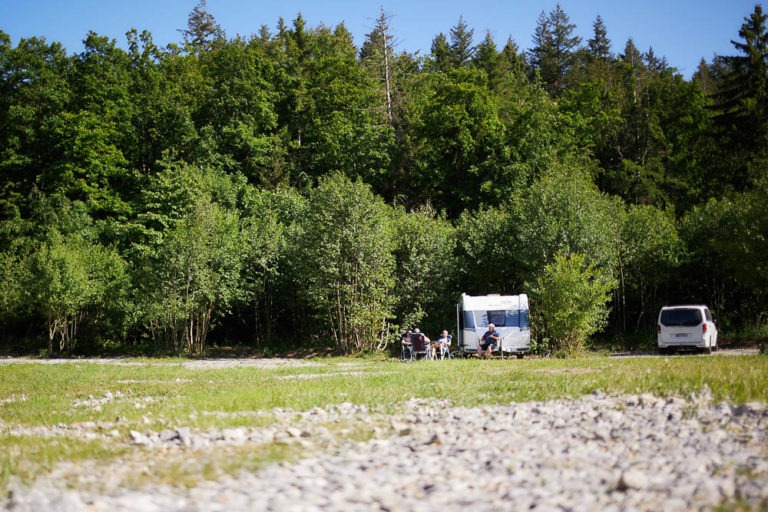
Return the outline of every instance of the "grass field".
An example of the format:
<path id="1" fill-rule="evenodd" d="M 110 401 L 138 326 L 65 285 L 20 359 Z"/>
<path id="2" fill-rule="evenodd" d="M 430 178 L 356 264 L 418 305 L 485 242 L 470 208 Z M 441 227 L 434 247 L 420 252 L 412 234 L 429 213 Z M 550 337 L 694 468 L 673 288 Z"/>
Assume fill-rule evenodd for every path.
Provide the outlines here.
<path id="1" fill-rule="evenodd" d="M 130 432 L 186 427 L 197 430 L 269 425 L 274 408 L 300 411 L 343 403 L 361 404 L 385 414 L 411 398 L 435 399 L 466 407 L 579 397 L 597 390 L 612 394 L 643 394 L 687 396 L 708 387 L 716 400 L 738 404 L 755 401 L 768 403 L 768 355 L 728 356 L 718 354 L 710 356 L 634 357 L 590 357 L 567 359 L 458 360 L 404 363 L 390 359 L 335 358 L 285 362 L 255 361 L 192 361 L 180 359 L 136 359 L 95 362 L 1 361 L 0 373 L 0 489 L 4 489 L 13 476 L 25 481 L 52 470 L 57 463 L 91 461 L 108 465 L 136 453 L 130 442 Z M 198 466 L 182 468 L 171 458 L 155 478 L 174 483 L 189 481 L 299 455 L 289 447 L 267 446 L 254 453 L 223 453 Z M 111 443 L 100 437 L 66 435 L 67 429 L 85 425 L 94 431 L 109 430 Z M 361 435 L 353 430 L 347 436 Z"/>

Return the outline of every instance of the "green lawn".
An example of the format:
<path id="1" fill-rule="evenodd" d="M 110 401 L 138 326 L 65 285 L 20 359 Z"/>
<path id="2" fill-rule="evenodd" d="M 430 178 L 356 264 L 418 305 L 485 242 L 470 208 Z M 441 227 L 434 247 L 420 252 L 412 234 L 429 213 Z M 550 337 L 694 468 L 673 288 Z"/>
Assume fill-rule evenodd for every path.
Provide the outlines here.
<path id="1" fill-rule="evenodd" d="M 708 386 L 716 400 L 740 403 L 755 401 L 768 402 L 768 356 L 728 356 L 719 354 L 708 356 L 635 357 L 625 358 L 600 356 L 569 359 L 458 360 L 402 363 L 396 360 L 337 358 L 307 361 L 305 365 L 261 367 L 250 366 L 210 369 L 189 366 L 181 359 L 123 360 L 110 364 L 87 362 L 44 363 L 34 362 L 2 362 L 0 372 L 0 489 L 6 486 L 13 475 L 27 482 L 35 475 L 51 470 L 57 462 L 93 460 L 110 463 L 137 451 L 129 442 L 130 431 L 173 429 L 183 427 L 202 429 L 268 425 L 272 408 L 300 410 L 346 402 L 365 405 L 379 412 L 392 412 L 401 403 L 412 398 L 448 400 L 452 405 L 469 407 L 577 397 L 593 392 L 689 396 Z M 225 453 L 195 468 L 180 469 L 178 461 L 168 460 L 164 479 L 174 482 L 189 481 L 246 466 L 253 466 L 298 454 L 286 447 L 261 447 L 258 453 Z M 84 424 L 109 431 L 116 442 L 84 440 L 68 435 L 19 434 L 13 429 L 38 427 L 47 432 Z"/>

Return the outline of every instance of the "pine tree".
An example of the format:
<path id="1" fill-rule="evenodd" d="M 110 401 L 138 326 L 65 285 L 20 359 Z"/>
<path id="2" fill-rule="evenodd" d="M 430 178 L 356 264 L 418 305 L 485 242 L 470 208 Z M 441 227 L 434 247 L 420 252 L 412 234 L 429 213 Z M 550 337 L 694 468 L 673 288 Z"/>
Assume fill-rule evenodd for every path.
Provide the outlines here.
<path id="1" fill-rule="evenodd" d="M 731 41 L 734 46 L 743 55 L 718 57 L 719 63 L 724 66 L 726 75 L 722 78 L 716 98 L 721 120 L 734 125 L 746 136 L 760 134 L 764 136 L 768 127 L 768 29 L 766 25 L 768 21 L 768 15 L 763 13 L 762 7 L 758 4 L 750 17 L 746 18 L 739 32 L 743 42 Z M 760 142 L 765 146 L 765 140 Z"/>
<path id="2" fill-rule="evenodd" d="M 446 72 L 452 67 L 451 58 L 451 51 L 445 34 L 439 33 L 433 40 L 431 46 L 431 57 L 433 70 Z"/>
<path id="3" fill-rule="evenodd" d="M 527 69 L 527 63 L 525 53 L 521 52 L 519 47 L 513 39 L 509 37 L 500 54 L 501 67 L 506 71 L 518 73 L 525 73 Z"/>
<path id="4" fill-rule="evenodd" d="M 593 37 L 588 40 L 588 54 L 591 59 L 598 60 L 608 60 L 611 56 L 611 42 L 607 35 L 607 30 L 603 21 L 600 15 L 598 15 L 593 24 Z"/>
<path id="5" fill-rule="evenodd" d="M 214 16 L 206 10 L 206 0 L 200 0 L 188 17 L 187 29 L 181 31 L 184 37 L 185 44 L 195 52 L 210 50 L 216 43 L 225 40 L 225 34 L 223 30 L 215 20 Z"/>
<path id="6" fill-rule="evenodd" d="M 669 68 L 666 58 L 662 56 L 661 58 L 657 57 L 652 47 L 643 55 L 643 58 L 649 71 L 652 73 L 660 73 Z"/>
<path id="7" fill-rule="evenodd" d="M 581 42 L 581 37 L 572 35 L 576 25 L 570 23 L 569 18 L 558 3 L 555 9 L 547 15 L 542 12 L 538 20 L 533 39 L 534 46 L 530 52 L 532 67 L 537 71 L 550 94 L 555 96 L 564 89 L 566 75 L 576 62 L 576 51 Z"/>
<path id="8" fill-rule="evenodd" d="M 641 67 L 643 64 L 643 60 L 641 52 L 637 48 L 632 38 L 629 38 L 625 46 L 624 53 L 619 56 L 620 60 L 632 67 Z"/>
<path id="9" fill-rule="evenodd" d="M 465 65 L 470 62 L 474 53 L 473 42 L 474 30 L 469 28 L 464 19 L 460 17 L 457 25 L 451 28 L 450 33 L 450 58 L 453 66 L 457 68 Z"/>
<path id="10" fill-rule="evenodd" d="M 697 70 L 692 77 L 694 81 L 698 83 L 700 87 L 706 94 L 711 95 L 715 92 L 716 84 L 713 69 L 709 66 L 704 58 L 702 58 L 699 63 Z"/>
<path id="11" fill-rule="evenodd" d="M 488 76 L 490 84 L 494 82 L 499 72 L 500 55 L 497 49 L 496 45 L 491 36 L 490 32 L 487 32 L 484 40 L 476 48 L 472 62 L 479 69 L 485 71 Z"/>

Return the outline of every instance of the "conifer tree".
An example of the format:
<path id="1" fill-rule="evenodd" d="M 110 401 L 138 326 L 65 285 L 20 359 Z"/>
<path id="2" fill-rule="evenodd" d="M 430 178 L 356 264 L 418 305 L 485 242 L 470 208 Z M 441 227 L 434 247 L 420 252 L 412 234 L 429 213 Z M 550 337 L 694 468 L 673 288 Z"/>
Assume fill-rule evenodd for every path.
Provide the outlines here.
<path id="1" fill-rule="evenodd" d="M 200 51 L 209 50 L 218 42 L 225 40 L 225 33 L 212 14 L 207 11 L 206 0 L 200 0 L 188 17 L 187 29 L 181 31 L 184 37 L 184 43 L 194 51 Z"/>
<path id="2" fill-rule="evenodd" d="M 484 40 L 476 48 L 472 61 L 476 67 L 486 72 L 489 78 L 490 83 L 494 83 L 499 71 L 500 56 L 495 43 L 492 38 L 490 32 L 487 32 Z"/>
<path id="3" fill-rule="evenodd" d="M 453 66 L 457 68 L 465 65 L 472 59 L 474 52 L 473 44 L 474 30 L 469 28 L 463 17 L 460 17 L 458 23 L 450 31 L 450 55 Z"/>
<path id="4" fill-rule="evenodd" d="M 431 50 L 432 68 L 437 71 L 447 72 L 452 67 L 450 58 L 451 52 L 447 39 L 444 33 L 439 33 L 433 40 L 431 46 Z"/>
<path id="5" fill-rule="evenodd" d="M 531 63 L 535 71 L 537 71 L 549 93 L 554 96 L 563 90 L 567 73 L 575 63 L 577 49 L 581 42 L 581 38 L 572 34 L 576 26 L 570 23 L 570 19 L 558 3 L 555 8 L 547 15 L 542 12 L 538 20 L 533 39 L 534 46 L 530 51 Z"/>
<path id="6" fill-rule="evenodd" d="M 746 150 L 750 156 L 764 155 L 768 154 L 768 16 L 763 11 L 759 3 L 752 14 L 746 19 L 739 32 L 742 41 L 730 41 L 741 55 L 718 57 L 718 62 L 725 70 L 724 75 L 721 79 L 715 99 L 719 113 L 718 119 L 723 127 L 733 127 L 735 142 Z"/>
<path id="7" fill-rule="evenodd" d="M 611 42 L 607 35 L 607 30 L 602 18 L 599 14 L 593 24 L 593 37 L 588 40 L 588 54 L 591 59 L 598 60 L 608 60 L 611 56 Z"/>

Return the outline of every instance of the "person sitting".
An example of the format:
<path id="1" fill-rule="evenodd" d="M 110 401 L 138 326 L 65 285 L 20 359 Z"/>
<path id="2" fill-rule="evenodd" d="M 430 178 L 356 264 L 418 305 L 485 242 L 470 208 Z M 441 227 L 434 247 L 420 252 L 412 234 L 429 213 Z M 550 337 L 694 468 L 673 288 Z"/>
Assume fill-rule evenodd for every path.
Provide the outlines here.
<path id="1" fill-rule="evenodd" d="M 433 341 L 431 345 L 432 354 L 432 358 L 436 359 L 439 354 L 443 358 L 445 354 L 450 352 L 451 336 L 449 335 L 447 330 L 443 330 L 439 338 Z"/>
<path id="2" fill-rule="evenodd" d="M 478 349 L 478 357 L 482 360 L 484 352 L 486 354 L 486 358 L 491 358 L 492 351 L 495 350 L 501 337 L 495 328 L 495 324 L 489 324 L 488 329 L 478 340 L 480 343 Z"/>
<path id="3" fill-rule="evenodd" d="M 408 329 L 401 337 L 401 349 L 402 359 L 405 360 L 406 358 L 406 353 L 408 354 L 408 358 L 413 360 L 413 345 L 411 340 L 412 330 Z"/>

